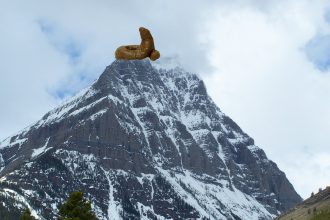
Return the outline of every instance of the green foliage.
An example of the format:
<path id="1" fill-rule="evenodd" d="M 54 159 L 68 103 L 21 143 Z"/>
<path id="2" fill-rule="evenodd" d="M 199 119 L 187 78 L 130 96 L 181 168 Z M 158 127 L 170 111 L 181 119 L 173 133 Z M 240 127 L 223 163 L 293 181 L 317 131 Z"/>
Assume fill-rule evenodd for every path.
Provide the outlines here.
<path id="1" fill-rule="evenodd" d="M 34 218 L 31 214 L 30 210 L 28 208 L 26 209 L 25 209 L 20 218 L 20 220 L 36 220 L 36 218 Z"/>
<path id="2" fill-rule="evenodd" d="M 322 211 L 314 215 L 311 219 L 312 220 L 329 220 L 330 218 L 330 211 L 328 210 L 326 211 Z"/>
<path id="3" fill-rule="evenodd" d="M 59 212 L 59 216 L 58 220 L 98 220 L 94 213 L 92 211 L 91 206 L 91 202 L 87 201 L 84 197 L 84 193 L 80 191 L 76 191 L 71 193 L 67 201 L 60 207 Z"/>

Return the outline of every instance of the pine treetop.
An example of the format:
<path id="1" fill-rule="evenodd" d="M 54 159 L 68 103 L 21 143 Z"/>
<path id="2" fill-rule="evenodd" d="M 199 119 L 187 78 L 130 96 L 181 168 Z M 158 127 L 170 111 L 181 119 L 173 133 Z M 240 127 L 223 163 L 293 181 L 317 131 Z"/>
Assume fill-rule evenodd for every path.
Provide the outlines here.
<path id="1" fill-rule="evenodd" d="M 20 220 L 36 220 L 36 218 L 32 216 L 30 211 L 27 207 L 22 214 L 20 218 Z"/>
<path id="2" fill-rule="evenodd" d="M 60 207 L 59 212 L 59 216 L 58 220 L 98 220 L 94 213 L 93 212 L 91 206 L 91 202 L 85 199 L 84 197 L 84 193 L 80 191 L 76 191 L 71 193 L 67 201 Z"/>

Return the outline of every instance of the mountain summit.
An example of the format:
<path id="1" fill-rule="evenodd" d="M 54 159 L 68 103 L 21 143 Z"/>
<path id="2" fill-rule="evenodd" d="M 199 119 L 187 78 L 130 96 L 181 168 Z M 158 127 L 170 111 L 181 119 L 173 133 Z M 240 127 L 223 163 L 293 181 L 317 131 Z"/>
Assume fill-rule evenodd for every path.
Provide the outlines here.
<path id="1" fill-rule="evenodd" d="M 186 72 L 180 68 L 164 69 L 155 67 L 148 60 L 138 60 L 124 61 L 116 60 L 109 66 L 94 84 L 53 110 L 49 112 L 38 122 L 0 143 L 0 198 L 7 197 L 0 204 L 0 210 L 16 213 L 19 207 L 29 207 L 33 214 L 48 220 L 56 218 L 59 206 L 71 191 L 83 190 L 88 199 L 94 202 L 92 206 L 99 219 L 221 219 L 238 220 L 271 219 L 302 200 L 295 191 L 283 172 L 279 170 L 276 164 L 268 159 L 263 150 L 254 145 L 254 140 L 241 130 L 239 126 L 219 109 L 207 94 L 204 84 L 196 75 Z"/>

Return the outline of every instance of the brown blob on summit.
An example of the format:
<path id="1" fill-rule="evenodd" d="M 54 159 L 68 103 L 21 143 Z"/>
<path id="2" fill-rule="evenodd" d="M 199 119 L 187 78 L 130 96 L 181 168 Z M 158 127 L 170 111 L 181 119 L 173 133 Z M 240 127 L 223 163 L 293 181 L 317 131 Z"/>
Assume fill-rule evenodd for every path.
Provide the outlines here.
<path id="1" fill-rule="evenodd" d="M 149 30 L 143 27 L 139 28 L 141 39 L 141 44 L 139 45 L 129 45 L 121 46 L 115 51 L 115 55 L 116 59 L 129 60 L 133 60 L 137 59 L 140 60 L 148 57 L 153 61 L 157 60 L 160 56 L 160 55 L 159 51 L 155 50 L 154 41 L 152 36 Z"/>

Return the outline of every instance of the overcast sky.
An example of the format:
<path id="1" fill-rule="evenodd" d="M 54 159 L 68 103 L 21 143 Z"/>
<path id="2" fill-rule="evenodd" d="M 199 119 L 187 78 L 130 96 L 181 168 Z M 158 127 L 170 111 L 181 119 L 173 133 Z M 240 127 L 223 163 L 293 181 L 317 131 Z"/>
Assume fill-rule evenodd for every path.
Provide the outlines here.
<path id="1" fill-rule="evenodd" d="M 168 1 L 153 0 L 145 1 L 51 1 L 1 1 L 0 15 L 0 138 L 1 140 L 36 121 L 66 98 L 93 82 L 114 59 L 114 50 L 122 44 L 136 44 L 140 42 L 138 30 L 140 26 L 148 27 L 154 36 L 156 47 L 161 53 L 162 57 L 175 56 L 187 70 L 197 73 L 205 82 L 208 92 L 225 114 L 234 119 L 244 131 L 254 138 L 257 145 L 264 149 L 267 155 L 285 172 L 299 194 L 305 198 L 313 191 L 330 184 L 330 22 L 330 1 L 286 0 L 215 1 Z"/>

